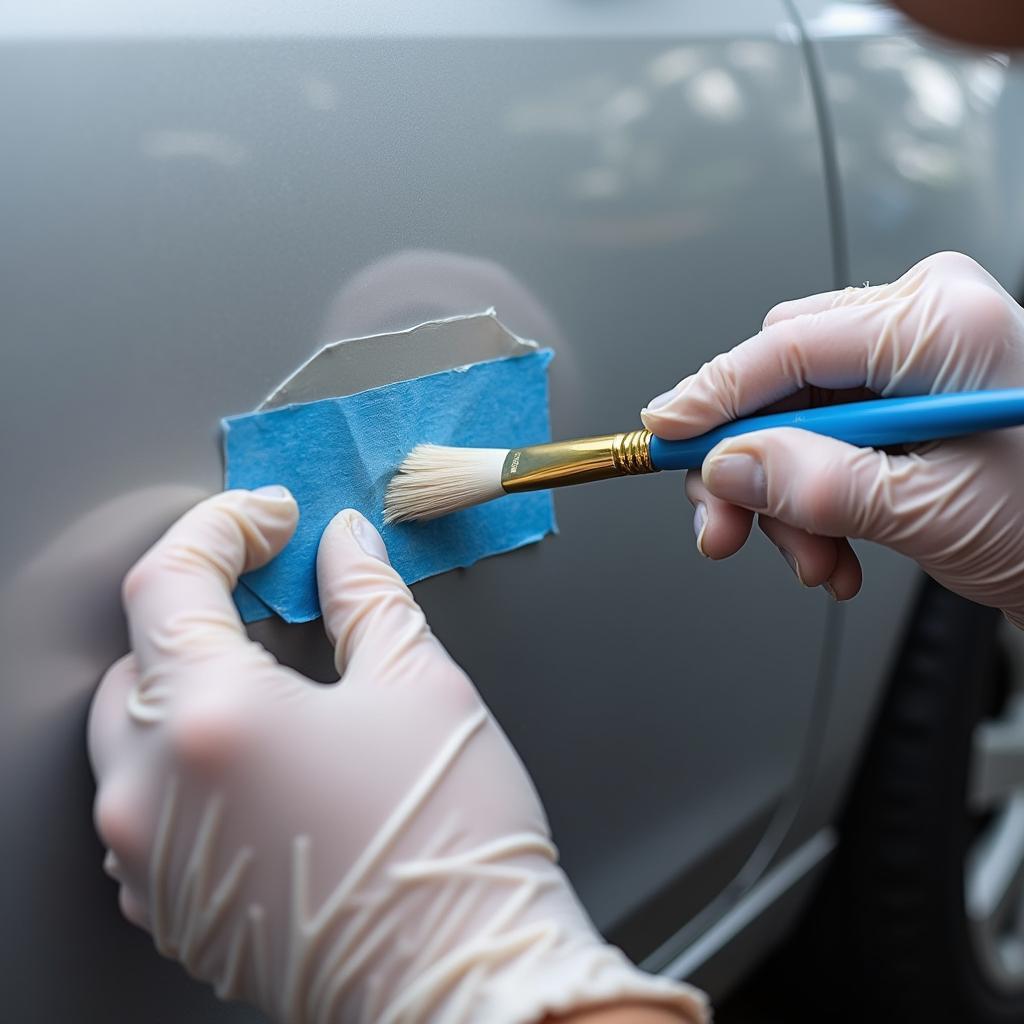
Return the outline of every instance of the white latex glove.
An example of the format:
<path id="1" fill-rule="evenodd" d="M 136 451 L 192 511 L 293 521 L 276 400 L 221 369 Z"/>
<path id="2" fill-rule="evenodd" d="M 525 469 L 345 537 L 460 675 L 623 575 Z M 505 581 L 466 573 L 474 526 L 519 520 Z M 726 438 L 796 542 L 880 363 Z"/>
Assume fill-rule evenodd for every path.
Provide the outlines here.
<path id="1" fill-rule="evenodd" d="M 907 454 L 886 454 L 791 429 L 760 432 L 721 442 L 686 480 L 700 551 L 713 559 L 729 556 L 745 543 L 753 514 L 805 585 L 824 585 L 838 599 L 850 598 L 859 590 L 862 571 L 846 537 L 873 539 L 909 556 L 944 586 L 974 601 L 1000 608 L 1019 626 L 1024 626 L 1024 431 L 1020 428 L 916 447 Z M 924 259 L 893 284 L 843 290 L 783 303 L 769 312 L 761 333 L 716 358 L 642 411 L 644 425 L 663 438 L 685 438 L 771 406 L 789 408 L 860 398 L 1024 386 L 1024 311 L 982 267 L 961 253 L 943 253 Z"/>
<path id="2" fill-rule="evenodd" d="M 433 636 L 411 594 L 389 563 L 381 537 L 360 514 L 345 510 L 330 524 L 319 549 L 318 573 L 325 628 L 335 647 L 340 684 L 321 687 L 280 664 L 245 635 L 230 596 L 239 573 L 265 563 L 287 543 L 297 521 L 297 505 L 283 488 L 222 493 L 189 511 L 128 574 L 123 590 L 133 652 L 107 672 L 90 711 L 89 748 L 98 784 L 95 817 L 126 917 L 152 932 L 158 949 L 216 987 L 219 996 L 249 1000 L 282 1022 L 533 1022 L 547 1014 L 614 1000 L 642 999 L 705 1019 L 705 1001 L 694 989 L 641 973 L 596 933 L 558 865 L 542 806 L 521 762 L 468 680 Z"/>

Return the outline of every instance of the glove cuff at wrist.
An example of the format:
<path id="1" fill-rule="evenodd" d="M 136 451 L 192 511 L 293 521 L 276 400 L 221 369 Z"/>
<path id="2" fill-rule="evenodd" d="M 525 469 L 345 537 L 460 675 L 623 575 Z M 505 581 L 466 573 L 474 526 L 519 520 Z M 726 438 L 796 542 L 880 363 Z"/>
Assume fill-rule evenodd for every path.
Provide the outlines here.
<path id="1" fill-rule="evenodd" d="M 547 1016 L 565 1014 L 587 1008 L 619 1003 L 648 1003 L 679 1011 L 695 1024 L 707 1024 L 710 1018 L 709 1005 L 705 994 L 692 986 L 666 978 L 645 973 L 633 965 L 620 950 L 594 936 L 588 944 L 558 949 L 544 948 L 543 944 L 522 959 L 521 963 L 504 972 L 487 986 L 474 1019 L 486 1020 L 491 1024 L 536 1024 Z"/>

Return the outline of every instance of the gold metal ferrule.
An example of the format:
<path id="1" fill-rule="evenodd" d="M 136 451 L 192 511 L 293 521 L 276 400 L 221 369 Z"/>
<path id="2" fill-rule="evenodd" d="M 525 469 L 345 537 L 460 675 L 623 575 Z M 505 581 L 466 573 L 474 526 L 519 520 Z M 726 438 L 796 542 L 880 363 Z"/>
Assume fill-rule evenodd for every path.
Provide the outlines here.
<path id="1" fill-rule="evenodd" d="M 510 449 L 503 465 L 501 479 L 503 490 L 512 493 L 550 488 L 607 479 L 621 476 L 656 472 L 650 457 L 651 431 L 640 429 L 631 432 Z"/>

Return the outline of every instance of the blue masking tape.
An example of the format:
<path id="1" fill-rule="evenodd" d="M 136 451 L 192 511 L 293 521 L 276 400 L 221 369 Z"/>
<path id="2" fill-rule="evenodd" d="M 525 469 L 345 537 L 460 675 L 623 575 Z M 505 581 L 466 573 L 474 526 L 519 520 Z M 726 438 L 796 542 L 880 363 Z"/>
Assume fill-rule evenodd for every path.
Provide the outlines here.
<path id="1" fill-rule="evenodd" d="M 245 583 L 240 581 L 237 586 L 233 595 L 236 606 L 244 622 L 249 623 L 263 620 L 274 616 L 274 610 L 262 601 L 247 587 Z"/>
<path id="2" fill-rule="evenodd" d="M 267 608 L 289 622 L 305 622 L 320 616 L 315 567 L 319 538 L 334 515 L 346 506 L 358 509 L 380 530 L 396 570 L 409 583 L 532 543 L 557 530 L 550 492 L 513 495 L 430 522 L 383 526 L 382 509 L 385 488 L 405 455 L 418 443 L 500 448 L 550 441 L 546 371 L 553 352 L 541 350 L 521 356 L 493 360 L 373 389 L 357 394 L 223 419 L 227 488 L 252 488 L 274 484 L 286 485 L 299 503 L 300 519 L 294 538 L 270 564 L 243 576 L 235 601 L 245 622 L 267 617 Z"/>

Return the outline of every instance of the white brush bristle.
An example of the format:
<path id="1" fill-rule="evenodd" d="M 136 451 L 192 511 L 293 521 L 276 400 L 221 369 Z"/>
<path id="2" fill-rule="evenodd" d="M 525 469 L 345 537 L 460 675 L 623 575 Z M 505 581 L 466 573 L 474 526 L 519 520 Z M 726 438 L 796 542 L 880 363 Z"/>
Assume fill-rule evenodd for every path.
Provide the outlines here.
<path id="1" fill-rule="evenodd" d="M 410 452 L 389 484 L 385 494 L 384 522 L 390 524 L 414 520 L 432 519 L 497 498 L 505 493 L 501 484 L 502 469 L 508 450 L 495 449 L 447 447 L 422 443 Z"/>

